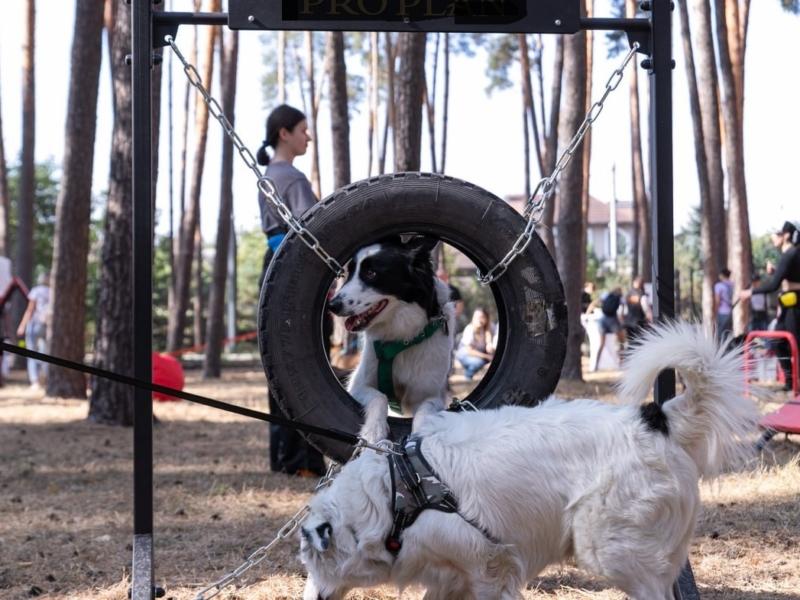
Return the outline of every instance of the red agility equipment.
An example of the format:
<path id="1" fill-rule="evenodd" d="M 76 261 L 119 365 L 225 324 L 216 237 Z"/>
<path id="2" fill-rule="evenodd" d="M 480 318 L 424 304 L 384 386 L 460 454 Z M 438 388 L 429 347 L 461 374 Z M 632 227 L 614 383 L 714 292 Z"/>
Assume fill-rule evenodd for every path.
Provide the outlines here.
<path id="1" fill-rule="evenodd" d="M 183 369 L 181 363 L 175 358 L 164 354 L 152 353 L 152 379 L 153 383 L 172 388 L 182 390 L 185 382 Z M 180 398 L 157 392 L 153 392 L 153 399 L 160 401 L 178 401 Z"/>

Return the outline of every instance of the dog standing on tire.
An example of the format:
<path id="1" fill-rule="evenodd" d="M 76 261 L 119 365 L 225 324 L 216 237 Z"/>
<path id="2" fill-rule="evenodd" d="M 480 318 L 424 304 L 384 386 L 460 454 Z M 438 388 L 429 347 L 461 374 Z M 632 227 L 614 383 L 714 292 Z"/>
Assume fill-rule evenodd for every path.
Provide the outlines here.
<path id="1" fill-rule="evenodd" d="M 388 407 L 414 418 L 414 426 L 424 415 L 443 410 L 446 406 L 447 382 L 453 349 L 455 318 L 449 286 L 435 276 L 430 253 L 439 241 L 432 237 L 414 236 L 405 242 L 397 235 L 360 249 L 349 264 L 346 281 L 327 305 L 334 314 L 346 317 L 345 326 L 349 331 L 365 333 L 361 359 L 349 382 L 348 391 L 364 408 L 365 419 L 361 431 L 362 437 L 373 442 L 389 438 Z"/>
<path id="2" fill-rule="evenodd" d="M 423 509 L 411 524 L 397 532 L 396 481 L 391 457 L 367 450 L 345 466 L 330 486 L 314 495 L 301 530 L 301 559 L 308 571 L 304 600 L 342 600 L 350 589 L 390 583 L 402 588 L 419 583 L 427 588 L 426 598 L 439 600 L 518 599 L 522 588 L 549 564 L 573 558 L 580 567 L 600 576 L 635 600 L 673 600 L 671 587 L 685 564 L 700 504 L 698 478 L 711 478 L 753 446 L 747 440 L 754 431 L 758 414 L 756 406 L 741 391 L 742 353 L 729 351 L 698 327 L 686 324 L 660 325 L 640 336 L 626 364 L 619 395 L 626 403 L 617 405 L 590 400 L 548 400 L 533 408 L 514 406 L 463 413 L 442 412 L 425 420 L 415 434 L 423 459 L 453 499 L 456 511 Z M 661 404 L 641 404 L 661 370 L 677 368 L 686 384 L 685 392 Z"/>

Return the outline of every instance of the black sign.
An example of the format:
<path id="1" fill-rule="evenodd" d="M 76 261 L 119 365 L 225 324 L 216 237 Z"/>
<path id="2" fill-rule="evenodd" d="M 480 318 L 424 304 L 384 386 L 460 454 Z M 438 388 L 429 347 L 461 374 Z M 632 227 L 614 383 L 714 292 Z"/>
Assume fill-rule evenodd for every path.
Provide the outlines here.
<path id="1" fill-rule="evenodd" d="M 229 0 L 229 24 L 232 29 L 382 31 L 534 33 L 574 33 L 580 29 L 580 0 Z"/>

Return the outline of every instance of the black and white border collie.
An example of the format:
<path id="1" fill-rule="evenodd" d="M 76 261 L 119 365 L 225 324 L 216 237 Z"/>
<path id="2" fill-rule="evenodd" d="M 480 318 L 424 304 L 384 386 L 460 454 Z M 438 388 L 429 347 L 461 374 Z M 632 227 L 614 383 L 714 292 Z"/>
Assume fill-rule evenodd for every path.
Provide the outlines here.
<path id="1" fill-rule="evenodd" d="M 414 416 L 442 410 L 446 407 L 447 379 L 451 364 L 455 318 L 448 285 L 435 276 L 430 255 L 438 240 L 424 236 L 414 236 L 404 242 L 398 235 L 360 249 L 348 265 L 346 281 L 327 305 L 333 313 L 346 318 L 345 325 L 348 331 L 365 333 L 361 359 L 349 382 L 348 391 L 364 408 L 365 420 L 360 434 L 370 442 L 389 438 L 387 418 L 390 398 L 379 389 L 378 372 L 379 361 L 376 355 L 375 343 L 410 342 L 422 334 L 429 325 L 430 336 L 415 344 L 410 344 L 394 358 L 391 368 L 394 400 L 398 401 L 403 415 Z"/>

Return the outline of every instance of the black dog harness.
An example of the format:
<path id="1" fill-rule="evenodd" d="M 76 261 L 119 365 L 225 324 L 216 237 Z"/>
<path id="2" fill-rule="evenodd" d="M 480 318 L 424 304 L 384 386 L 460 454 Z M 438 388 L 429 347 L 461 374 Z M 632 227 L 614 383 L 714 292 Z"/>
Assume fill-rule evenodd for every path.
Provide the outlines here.
<path id="1" fill-rule="evenodd" d="M 412 525 L 423 510 L 432 509 L 447 513 L 456 513 L 493 543 L 500 543 L 478 524 L 467 518 L 459 512 L 458 503 L 451 491 L 441 480 L 424 457 L 421 450 L 422 437 L 413 435 L 406 438 L 399 444 L 400 452 L 396 454 L 388 454 L 392 489 L 392 502 L 393 524 L 384 546 L 395 556 L 402 547 L 401 536 L 404 529 Z"/>

